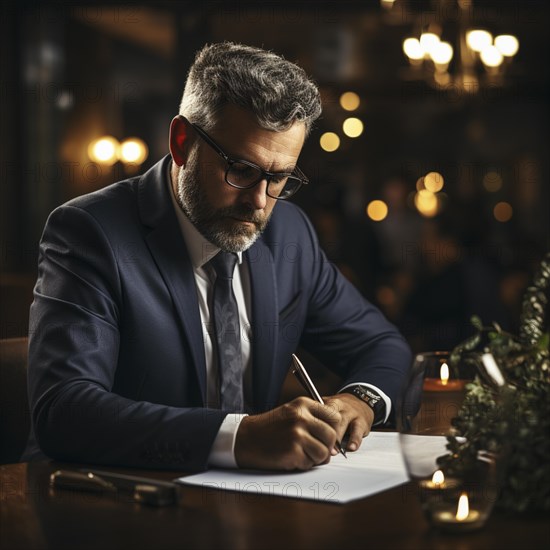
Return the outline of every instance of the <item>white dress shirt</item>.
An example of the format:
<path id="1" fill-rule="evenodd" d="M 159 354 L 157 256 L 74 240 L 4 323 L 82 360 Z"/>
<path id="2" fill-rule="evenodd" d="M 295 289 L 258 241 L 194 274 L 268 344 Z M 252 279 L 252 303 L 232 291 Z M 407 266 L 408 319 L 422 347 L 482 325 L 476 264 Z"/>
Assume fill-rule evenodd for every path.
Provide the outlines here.
<path id="1" fill-rule="evenodd" d="M 214 348 L 215 335 L 213 321 L 210 314 L 210 307 L 213 297 L 213 290 L 216 274 L 211 265 L 204 265 L 221 250 L 203 237 L 184 213 L 177 202 L 171 185 L 171 195 L 176 214 L 193 267 L 202 326 L 206 368 L 207 401 L 206 406 L 212 408 L 219 408 L 219 380 L 217 358 Z M 252 358 L 250 320 L 250 282 L 247 264 L 242 262 L 242 253 L 238 253 L 238 262 L 233 277 L 233 288 L 239 311 L 239 321 L 241 333 L 241 352 L 244 370 L 243 377 L 243 387 L 245 403 L 251 401 L 251 372 Z M 210 466 L 237 468 L 234 452 L 235 439 L 240 422 L 246 415 L 230 413 L 226 416 L 214 441 L 208 460 Z"/>

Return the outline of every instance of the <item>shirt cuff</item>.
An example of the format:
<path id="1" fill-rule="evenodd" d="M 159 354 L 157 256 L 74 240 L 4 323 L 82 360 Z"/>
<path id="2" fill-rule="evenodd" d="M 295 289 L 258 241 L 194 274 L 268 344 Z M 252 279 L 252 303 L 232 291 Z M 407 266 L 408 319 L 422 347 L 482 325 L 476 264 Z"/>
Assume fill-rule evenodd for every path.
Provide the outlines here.
<path id="1" fill-rule="evenodd" d="M 381 390 L 378 387 L 368 383 L 358 382 L 354 382 L 349 384 L 348 384 L 339 390 L 338 393 L 340 393 L 349 387 L 353 386 L 357 386 L 357 385 L 370 388 L 376 391 L 381 397 L 383 399 L 386 406 L 385 412 L 386 412 L 384 419 L 374 423 L 374 425 L 384 424 L 388 419 L 391 412 L 391 406 L 392 406 L 390 398 Z"/>
<path id="2" fill-rule="evenodd" d="M 240 423 L 247 414 L 236 414 L 232 413 L 227 415 L 223 421 L 217 434 L 211 449 L 208 460 L 208 465 L 213 467 L 226 468 L 238 468 L 234 452 L 236 436 Z"/>

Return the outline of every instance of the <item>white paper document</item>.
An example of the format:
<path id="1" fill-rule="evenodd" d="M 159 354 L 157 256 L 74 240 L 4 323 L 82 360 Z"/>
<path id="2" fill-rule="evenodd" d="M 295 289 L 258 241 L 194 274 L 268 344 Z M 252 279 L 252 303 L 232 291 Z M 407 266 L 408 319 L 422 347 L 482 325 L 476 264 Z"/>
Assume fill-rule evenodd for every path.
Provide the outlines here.
<path id="1" fill-rule="evenodd" d="M 340 454 L 331 458 L 330 463 L 305 472 L 291 472 L 248 470 L 209 470 L 203 473 L 175 479 L 180 483 L 226 490 L 255 493 L 338 503 L 343 503 L 369 496 L 407 482 L 408 478 L 400 447 L 398 434 L 391 432 L 372 432 L 363 441 L 360 449 L 355 452 L 348 452 L 346 458 Z"/>

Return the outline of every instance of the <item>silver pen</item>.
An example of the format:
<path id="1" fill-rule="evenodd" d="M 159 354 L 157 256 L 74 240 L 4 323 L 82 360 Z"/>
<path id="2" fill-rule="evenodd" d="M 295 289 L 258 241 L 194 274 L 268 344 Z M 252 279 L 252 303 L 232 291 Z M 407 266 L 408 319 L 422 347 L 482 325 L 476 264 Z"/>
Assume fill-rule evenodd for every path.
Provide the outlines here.
<path id="1" fill-rule="evenodd" d="M 313 399 L 324 406 L 324 401 L 312 381 L 304 366 L 295 354 L 292 354 L 292 357 L 294 366 L 293 373 L 312 399 Z M 343 448 L 341 443 L 337 441 L 336 446 L 337 450 L 346 458 L 347 458 L 345 451 Z"/>

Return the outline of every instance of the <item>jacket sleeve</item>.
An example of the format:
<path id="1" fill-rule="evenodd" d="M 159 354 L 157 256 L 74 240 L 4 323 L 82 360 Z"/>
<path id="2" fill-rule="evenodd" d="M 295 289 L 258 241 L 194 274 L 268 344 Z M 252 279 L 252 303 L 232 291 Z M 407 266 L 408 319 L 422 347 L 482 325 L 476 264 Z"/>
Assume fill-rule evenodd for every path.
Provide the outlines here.
<path id="1" fill-rule="evenodd" d="M 305 249 L 314 251 L 310 263 L 312 284 L 309 298 L 307 318 L 301 344 L 326 365 L 342 377 L 342 387 L 351 383 L 369 383 L 381 389 L 392 400 L 392 413 L 390 418 L 393 420 L 402 388 L 411 365 L 411 353 L 408 345 L 395 326 L 391 324 L 377 308 L 365 299 L 328 259 L 320 248 L 312 226 L 307 218 L 303 216 L 310 243 Z"/>
<path id="2" fill-rule="evenodd" d="M 40 243 L 37 281 L 30 313 L 29 375 L 29 397 L 35 436 L 43 452 L 54 459 L 102 464 L 115 464 L 133 467 L 175 469 L 194 471 L 206 469 L 209 452 L 225 414 L 221 411 L 199 408 L 181 408 L 125 398 L 112 392 L 116 375 L 120 336 L 119 320 L 124 306 L 118 262 L 113 244 L 104 232 L 99 222 L 87 210 L 70 205 L 58 208 L 49 217 Z"/>

